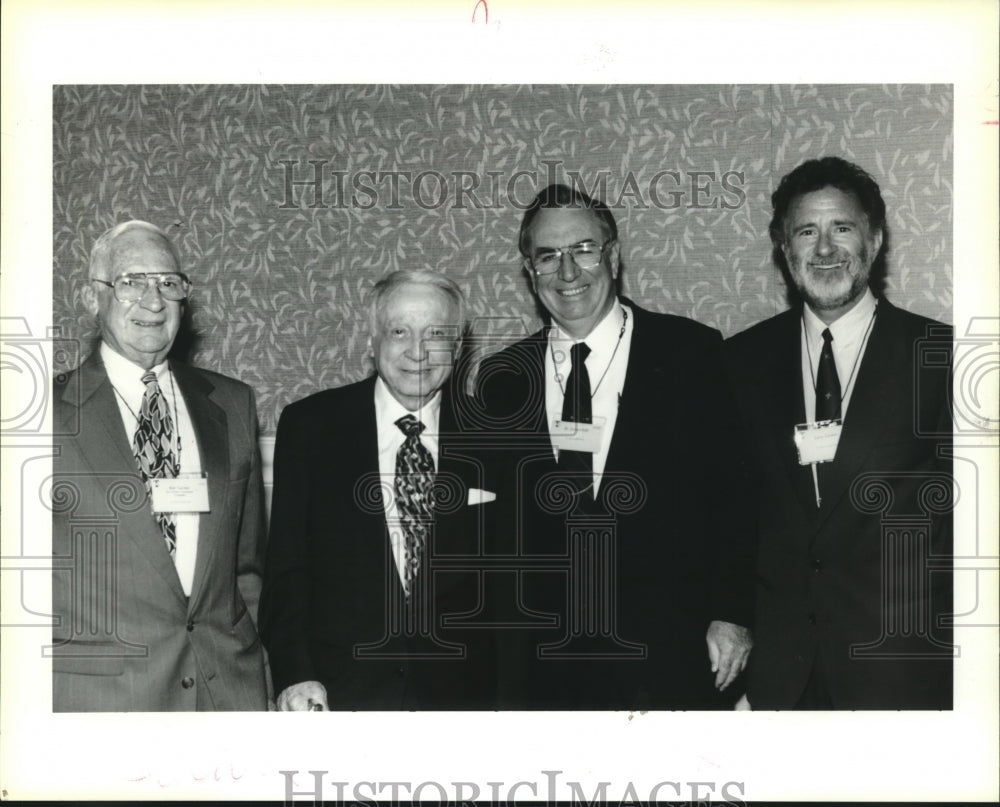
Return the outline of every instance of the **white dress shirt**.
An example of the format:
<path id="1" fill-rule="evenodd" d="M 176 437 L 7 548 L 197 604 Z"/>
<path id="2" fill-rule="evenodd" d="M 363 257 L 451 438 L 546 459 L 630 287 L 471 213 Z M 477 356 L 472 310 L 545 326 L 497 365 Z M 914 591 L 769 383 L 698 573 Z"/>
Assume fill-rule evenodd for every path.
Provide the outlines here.
<path id="1" fill-rule="evenodd" d="M 398 452 L 406 437 L 395 421 L 410 413 L 425 426 L 418 439 L 430 453 L 437 472 L 439 448 L 439 424 L 441 404 L 441 391 L 437 392 L 422 408 L 411 412 L 393 396 L 381 378 L 376 379 L 374 398 L 378 446 L 378 460 L 386 522 L 388 528 L 391 546 L 398 574 L 405 587 L 405 541 L 402 522 L 397 512 L 394 490 L 396 461 Z"/>
<path id="2" fill-rule="evenodd" d="M 565 385 L 571 369 L 570 349 L 577 342 L 585 342 L 591 350 L 585 361 L 591 386 L 592 417 L 605 419 L 600 450 L 593 454 L 594 492 L 598 492 L 618 415 L 620 398 L 624 388 L 634 322 L 632 311 L 619 301 L 584 339 L 575 340 L 556 326 L 550 328 L 544 369 L 545 383 L 546 411 L 549 425 L 562 418 Z M 554 456 L 558 459 L 558 449 L 553 445 Z"/>
<path id="3" fill-rule="evenodd" d="M 141 380 L 147 371 L 122 356 L 102 341 L 100 355 L 113 388 L 129 446 L 132 447 L 145 388 Z M 200 473 L 202 469 L 195 432 L 183 397 L 165 361 L 151 369 L 155 374 L 174 425 L 174 451 L 179 460 L 179 473 Z M 199 529 L 199 513 L 178 513 L 174 515 L 176 531 L 176 546 L 174 564 L 185 595 L 190 596 L 194 577 Z"/>
<path id="4" fill-rule="evenodd" d="M 815 386 L 823 344 L 822 332 L 829 327 L 833 338 L 831 346 L 838 377 L 841 385 L 842 401 L 841 407 L 842 419 L 846 420 L 849 403 L 872 328 L 877 301 L 867 288 L 864 295 L 854 307 L 828 326 L 807 305 L 803 306 L 802 326 L 801 330 L 803 391 L 805 403 L 806 421 L 813 422 L 815 418 Z"/>

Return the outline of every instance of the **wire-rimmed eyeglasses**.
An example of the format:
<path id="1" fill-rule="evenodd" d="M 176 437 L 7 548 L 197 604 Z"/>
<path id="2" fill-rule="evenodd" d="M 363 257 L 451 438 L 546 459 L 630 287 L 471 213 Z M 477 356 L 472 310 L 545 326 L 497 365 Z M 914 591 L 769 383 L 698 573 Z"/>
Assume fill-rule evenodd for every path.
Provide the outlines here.
<path id="1" fill-rule="evenodd" d="M 113 289 L 115 297 L 119 302 L 132 303 L 139 301 L 154 282 L 162 299 L 169 301 L 182 301 L 188 297 L 192 284 L 188 277 L 182 273 L 131 273 L 121 275 L 115 278 L 112 283 L 98 278 L 89 278 L 93 281 L 100 283 Z"/>
<path id="2" fill-rule="evenodd" d="M 551 247 L 539 248 L 534 255 L 528 257 L 524 260 L 537 275 L 551 274 L 559 270 L 564 255 L 569 255 L 578 268 L 585 270 L 589 270 L 598 266 L 602 260 L 605 249 L 616 239 L 608 239 L 602 244 L 589 240 L 582 241 L 575 244 L 563 247 Z"/>

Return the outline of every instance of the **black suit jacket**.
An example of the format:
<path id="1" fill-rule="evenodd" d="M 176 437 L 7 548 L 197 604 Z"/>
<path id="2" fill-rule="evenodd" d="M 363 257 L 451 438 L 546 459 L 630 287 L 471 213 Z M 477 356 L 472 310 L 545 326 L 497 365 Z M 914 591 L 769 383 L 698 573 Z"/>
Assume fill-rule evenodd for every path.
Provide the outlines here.
<path id="1" fill-rule="evenodd" d="M 896 308 L 883 298 L 879 303 L 866 351 L 860 365 L 834 462 L 824 467 L 821 509 L 817 509 L 810 468 L 798 465 L 792 426 L 806 421 L 801 366 L 801 308 L 792 309 L 729 339 L 727 347 L 742 409 L 751 437 L 760 488 L 760 540 L 754 650 L 751 657 L 748 696 L 754 709 L 783 709 L 795 706 L 816 663 L 837 709 L 951 708 L 950 632 L 938 622 L 951 610 L 950 561 L 951 544 L 950 399 L 948 394 L 951 328 Z"/>
<path id="2" fill-rule="evenodd" d="M 270 655 L 276 692 L 301 681 L 318 680 L 326 686 L 331 709 L 362 710 L 493 708 L 495 659 L 489 633 L 443 625 L 446 616 L 473 611 L 479 606 L 476 558 L 481 552 L 481 537 L 491 505 L 468 505 L 469 488 L 486 488 L 479 466 L 469 455 L 462 437 L 456 433 L 451 387 L 444 389 L 441 415 L 434 532 L 431 540 L 432 578 L 423 566 L 420 579 L 434 582 L 430 601 L 422 601 L 434 636 L 419 638 L 401 628 L 407 609 L 388 537 L 381 490 L 392 491 L 392 480 L 379 480 L 373 377 L 346 387 L 321 392 L 286 407 L 280 419 L 276 440 L 271 528 L 262 605 L 262 633 Z"/>
<path id="3" fill-rule="evenodd" d="M 558 614 L 558 625 L 504 631 L 501 658 L 510 665 L 501 682 L 504 707 L 528 709 L 712 708 L 727 704 L 714 690 L 704 633 L 713 618 L 748 626 L 751 616 L 754 533 L 740 448 L 735 403 L 723 371 L 721 334 L 688 319 L 648 312 L 627 301 L 634 315 L 634 328 L 620 408 L 594 513 L 579 513 L 563 507 L 545 412 L 544 360 L 547 343 L 544 330 L 484 360 L 479 373 L 477 396 L 489 427 L 503 436 L 504 448 L 495 452 L 501 475 L 508 551 L 522 557 L 522 606 L 530 611 Z M 597 604 L 589 615 L 574 614 L 569 602 L 590 561 L 580 556 L 581 568 L 571 569 L 568 534 L 582 524 L 607 525 L 600 514 L 614 516 L 613 536 L 600 567 L 613 572 L 614 601 Z M 558 643 L 578 618 L 584 619 L 583 632 L 606 632 L 612 622 L 625 649 L 618 659 L 599 653 L 574 659 L 538 656 L 539 645 Z"/>

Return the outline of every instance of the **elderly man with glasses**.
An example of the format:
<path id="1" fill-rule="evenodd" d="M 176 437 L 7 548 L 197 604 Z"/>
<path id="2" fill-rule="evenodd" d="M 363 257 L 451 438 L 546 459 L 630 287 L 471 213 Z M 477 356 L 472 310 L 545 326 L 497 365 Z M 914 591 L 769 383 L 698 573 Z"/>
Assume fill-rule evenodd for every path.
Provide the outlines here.
<path id="1" fill-rule="evenodd" d="M 504 435 L 502 501 L 509 502 L 505 523 L 521 565 L 516 587 L 520 618 L 501 633 L 501 706 L 522 709 L 707 709 L 728 707 L 739 694 L 733 686 L 749 655 L 754 529 L 738 439 L 736 408 L 724 375 L 720 333 L 685 318 L 649 312 L 619 294 L 621 246 L 614 217 L 606 205 L 573 188 L 555 184 L 541 191 L 523 215 L 519 243 L 528 280 L 551 326 L 484 360 L 476 382 L 487 428 Z"/>
<path id="2" fill-rule="evenodd" d="M 192 282 L 180 270 L 177 248 L 160 228 L 142 221 L 128 221 L 105 232 L 94 244 L 81 300 L 100 328 L 100 346 L 79 368 L 62 379 L 54 391 L 53 564 L 53 707 L 55 711 L 183 711 L 262 710 L 268 708 L 265 662 L 256 627 L 264 544 L 263 497 L 254 394 L 244 383 L 167 359 L 178 332 Z"/>

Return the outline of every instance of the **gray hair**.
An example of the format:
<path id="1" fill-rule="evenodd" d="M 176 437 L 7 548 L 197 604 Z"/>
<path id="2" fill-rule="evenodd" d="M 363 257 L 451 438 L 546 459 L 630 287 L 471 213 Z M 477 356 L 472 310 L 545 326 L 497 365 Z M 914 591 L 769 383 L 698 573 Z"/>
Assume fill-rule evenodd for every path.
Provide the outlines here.
<path id="1" fill-rule="evenodd" d="M 385 302 L 393 290 L 401 286 L 409 284 L 429 286 L 437 289 L 445 294 L 456 306 L 459 314 L 457 324 L 458 330 L 455 338 L 462 338 L 466 327 L 466 298 L 458 285 L 444 274 L 428 270 L 397 270 L 384 277 L 377 282 L 368 296 L 370 308 L 370 327 L 373 334 L 377 331 L 378 316 L 385 306 Z"/>
<path id="2" fill-rule="evenodd" d="M 104 232 L 95 242 L 91 250 L 88 268 L 88 277 L 95 278 L 95 269 L 104 269 L 109 262 L 111 247 L 119 235 L 134 229 L 139 229 L 158 234 L 166 243 L 180 272 L 181 265 L 180 254 L 175 244 L 168 236 L 165 231 L 153 224 L 140 220 L 131 220 L 118 224 Z"/>

